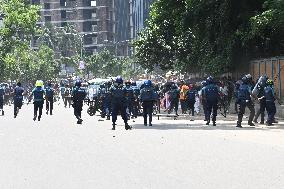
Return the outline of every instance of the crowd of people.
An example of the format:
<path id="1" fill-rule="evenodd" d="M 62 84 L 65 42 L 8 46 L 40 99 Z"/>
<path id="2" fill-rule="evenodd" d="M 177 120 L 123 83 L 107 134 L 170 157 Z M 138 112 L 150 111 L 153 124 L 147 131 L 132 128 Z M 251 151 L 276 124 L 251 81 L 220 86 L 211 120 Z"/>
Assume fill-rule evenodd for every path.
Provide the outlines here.
<path id="1" fill-rule="evenodd" d="M 40 80 L 36 81 L 34 87 L 30 84 L 25 87 L 19 82 L 14 86 L 10 86 L 6 83 L 0 84 L 0 114 L 4 116 L 4 105 L 14 105 L 14 118 L 16 118 L 24 102 L 30 103 L 33 99 L 34 109 L 33 121 L 40 121 L 42 117 L 42 113 L 45 103 L 46 113 L 53 116 L 54 102 L 63 102 L 65 108 L 73 107 L 75 116 L 77 120 L 77 124 L 83 124 L 82 113 L 84 104 L 89 105 L 88 112 L 91 115 L 94 100 L 102 117 L 112 121 L 112 130 L 116 129 L 117 116 L 120 114 L 125 124 L 125 129 L 129 131 L 132 127 L 128 124 L 129 119 L 134 119 L 139 116 L 143 116 L 145 126 L 152 126 L 153 121 L 152 117 L 154 113 L 178 116 L 181 114 L 190 116 L 190 121 L 194 121 L 194 115 L 204 113 L 204 120 L 207 126 L 212 122 L 213 127 L 217 125 L 217 119 L 218 109 L 225 116 L 230 110 L 232 100 L 235 99 L 233 111 L 238 114 L 237 127 L 242 128 L 242 120 L 247 107 L 250 111 L 248 126 L 254 126 L 258 121 L 258 117 L 261 117 L 259 124 L 265 124 L 270 126 L 277 122 L 275 118 L 276 111 L 274 86 L 273 81 L 266 76 L 261 76 L 255 84 L 251 75 L 247 74 L 239 80 L 235 82 L 230 78 L 215 79 L 211 76 L 203 80 L 193 80 L 174 82 L 154 83 L 150 80 L 136 81 L 130 80 L 124 81 L 121 75 L 112 80 L 100 84 L 97 93 L 93 94 L 95 98 L 90 99 L 88 84 L 78 79 L 71 81 L 62 81 L 58 83 L 50 81 L 44 82 Z M 255 104 L 259 102 L 259 109 L 255 114 Z M 267 119 L 265 123 L 265 110 L 267 113 Z"/>

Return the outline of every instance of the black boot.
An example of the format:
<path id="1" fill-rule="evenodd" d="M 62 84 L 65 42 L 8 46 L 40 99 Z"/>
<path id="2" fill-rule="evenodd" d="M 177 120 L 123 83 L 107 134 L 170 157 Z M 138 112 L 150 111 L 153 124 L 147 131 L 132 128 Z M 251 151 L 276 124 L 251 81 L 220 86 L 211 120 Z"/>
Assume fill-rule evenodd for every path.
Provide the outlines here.
<path id="1" fill-rule="evenodd" d="M 210 121 L 207 121 L 206 125 L 209 125 L 210 123 Z"/>
<path id="2" fill-rule="evenodd" d="M 37 115 L 34 115 L 33 120 L 36 121 Z M 15 116 L 16 116 L 16 115 L 15 114 Z"/>
<path id="3" fill-rule="evenodd" d="M 255 124 L 251 122 L 249 122 L 248 125 L 251 126 L 255 126 Z"/>
<path id="4" fill-rule="evenodd" d="M 216 126 L 216 122 L 214 120 L 213 125 L 214 126 Z"/>
<path id="5" fill-rule="evenodd" d="M 125 123 L 125 129 L 127 130 L 131 130 L 132 128 L 127 124 L 129 123 Z"/>
<path id="6" fill-rule="evenodd" d="M 112 131 L 113 130 L 115 130 L 115 123 L 113 123 Z"/>
<path id="7" fill-rule="evenodd" d="M 237 122 L 237 126 L 235 127 L 242 128 L 241 123 L 239 122 Z"/>

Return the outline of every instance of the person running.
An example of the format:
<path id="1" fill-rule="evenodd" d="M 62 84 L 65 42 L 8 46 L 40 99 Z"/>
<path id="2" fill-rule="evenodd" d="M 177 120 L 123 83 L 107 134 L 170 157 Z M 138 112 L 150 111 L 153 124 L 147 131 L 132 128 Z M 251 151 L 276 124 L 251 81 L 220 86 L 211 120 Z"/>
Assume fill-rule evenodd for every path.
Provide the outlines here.
<path id="1" fill-rule="evenodd" d="M 72 105 L 74 109 L 74 114 L 77 120 L 77 124 L 82 124 L 83 121 L 82 116 L 83 103 L 85 98 L 87 94 L 84 88 L 82 88 L 82 84 L 80 80 L 78 80 L 75 82 L 75 86 L 72 92 L 72 97 L 73 105 Z"/>
<path id="2" fill-rule="evenodd" d="M 23 97 L 24 89 L 22 87 L 21 83 L 19 82 L 18 81 L 17 85 L 14 90 L 14 118 L 16 118 L 18 114 L 20 109 L 22 108 L 23 102 Z"/>
<path id="3" fill-rule="evenodd" d="M 42 112 L 44 103 L 44 98 L 45 92 L 43 88 L 43 81 L 39 80 L 35 82 L 37 83 L 36 84 L 35 87 L 32 92 L 30 96 L 30 100 L 28 101 L 31 101 L 32 96 L 33 98 L 34 110 L 34 115 L 33 120 L 35 121 L 37 118 L 39 122 L 40 121 L 42 116 Z"/>
<path id="4" fill-rule="evenodd" d="M 48 116 L 49 112 L 51 116 L 53 113 L 54 96 L 54 89 L 52 88 L 52 84 L 50 81 L 45 89 L 46 97 L 46 113 Z"/>

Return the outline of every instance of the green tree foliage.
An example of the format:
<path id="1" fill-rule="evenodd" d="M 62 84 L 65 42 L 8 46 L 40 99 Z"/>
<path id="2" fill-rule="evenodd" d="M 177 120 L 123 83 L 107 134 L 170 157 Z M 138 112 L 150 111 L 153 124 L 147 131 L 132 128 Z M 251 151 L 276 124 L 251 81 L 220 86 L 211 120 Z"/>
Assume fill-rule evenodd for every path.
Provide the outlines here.
<path id="1" fill-rule="evenodd" d="M 4 22 L 4 27 L 0 28 L 1 44 L 1 49 L 0 49 L 2 53 L 10 52 L 15 46 L 20 45 L 25 42 L 30 40 L 32 36 L 37 32 L 36 22 L 38 21 L 39 17 L 38 13 L 40 9 L 40 6 L 30 5 L 26 0 L 0 0 L 0 11 L 5 15 Z"/>
<path id="2" fill-rule="evenodd" d="M 119 58 L 115 56 L 112 52 L 106 49 L 103 50 L 103 51 L 96 55 L 92 55 L 87 57 L 86 60 L 86 71 L 91 73 L 96 77 L 106 78 L 107 77 L 113 77 L 119 75 L 121 75 L 126 78 L 133 78 L 138 75 L 139 71 L 141 74 L 141 70 L 137 65 L 135 68 L 135 63 L 133 59 L 128 57 L 123 58 Z"/>
<path id="3" fill-rule="evenodd" d="M 6 77 L 3 79 L 14 81 L 19 80 L 25 82 L 34 81 L 39 79 L 46 80 L 57 77 L 59 71 L 59 67 L 57 63 L 54 58 L 54 54 L 53 50 L 46 46 L 41 46 L 38 51 L 34 51 L 24 45 L 22 46 L 18 46 L 14 51 L 9 53 L 4 57 L 5 67 L 3 74 Z"/>
<path id="4" fill-rule="evenodd" d="M 171 69 L 179 69 L 192 72 L 201 70 L 209 73 L 216 74 L 231 71 L 241 64 L 246 62 L 250 59 L 263 56 L 269 56 L 280 55 L 283 51 L 283 10 L 283 0 L 241 0 L 237 1 L 227 0 L 158 0 L 152 5 L 147 27 L 140 35 L 139 39 L 135 43 L 137 60 L 142 66 L 153 69 L 157 65 L 161 68 L 166 70 Z"/>
<path id="5" fill-rule="evenodd" d="M 26 0 L 0 0 L 0 9 L 3 14 L 4 12 L 4 26 L 0 30 L 1 39 L 0 48 L 0 72 L 1 70 L 0 80 L 9 80 L 13 81 L 20 80 L 25 82 L 32 81 L 39 79 L 47 80 L 48 79 L 54 78 L 58 75 L 59 69 L 59 64 L 55 61 L 53 48 L 52 50 L 48 44 L 41 43 L 37 52 L 30 48 L 30 42 L 33 36 L 35 36 L 41 33 L 40 28 L 37 28 L 36 23 L 39 19 L 39 14 L 40 7 L 30 4 L 30 2 Z"/>

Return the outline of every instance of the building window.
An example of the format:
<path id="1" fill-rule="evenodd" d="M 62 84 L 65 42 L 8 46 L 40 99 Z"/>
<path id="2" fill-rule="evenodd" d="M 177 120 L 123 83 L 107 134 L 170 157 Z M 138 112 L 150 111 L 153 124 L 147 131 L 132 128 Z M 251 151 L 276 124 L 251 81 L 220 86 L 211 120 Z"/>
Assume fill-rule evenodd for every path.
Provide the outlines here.
<path id="1" fill-rule="evenodd" d="M 96 6 L 96 0 L 92 0 L 91 2 L 91 6 L 94 7 Z"/>
<path id="2" fill-rule="evenodd" d="M 45 22 L 51 22 L 51 16 L 45 16 L 44 19 L 45 17 Z"/>
<path id="3" fill-rule="evenodd" d="M 66 6 L 66 0 L 60 0 L 60 6 Z"/>
<path id="4" fill-rule="evenodd" d="M 50 9 L 50 3 L 44 3 L 44 9 Z"/>
<path id="5" fill-rule="evenodd" d="M 66 10 L 61 10 L 61 17 L 62 19 L 66 19 Z"/>
<path id="6" fill-rule="evenodd" d="M 66 22 L 62 22 L 61 25 L 61 27 L 66 27 L 67 25 L 67 23 Z"/>

